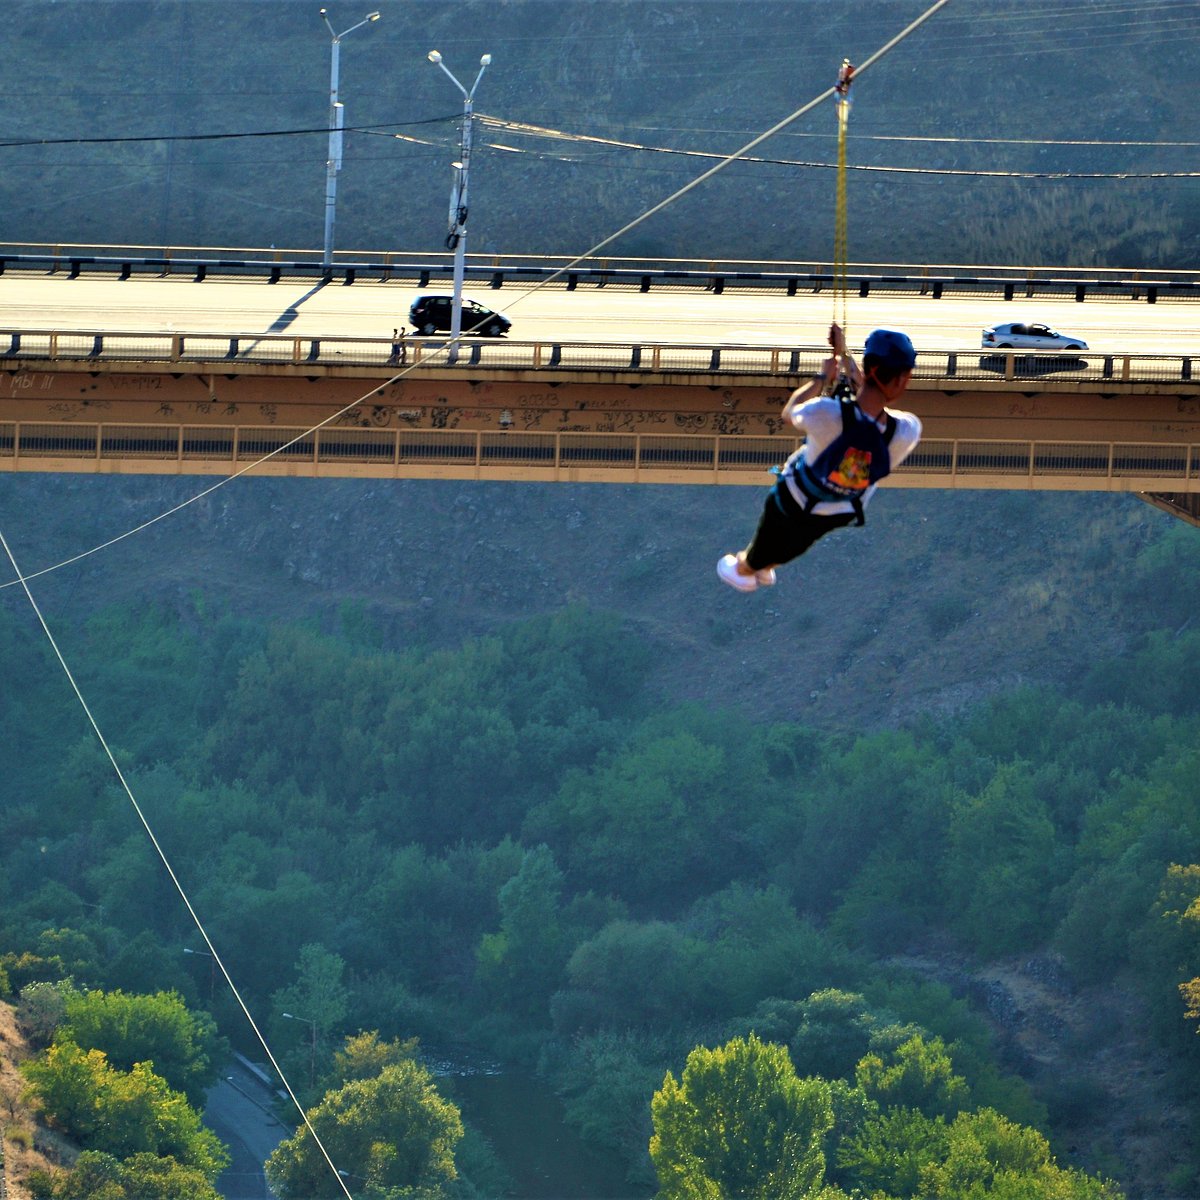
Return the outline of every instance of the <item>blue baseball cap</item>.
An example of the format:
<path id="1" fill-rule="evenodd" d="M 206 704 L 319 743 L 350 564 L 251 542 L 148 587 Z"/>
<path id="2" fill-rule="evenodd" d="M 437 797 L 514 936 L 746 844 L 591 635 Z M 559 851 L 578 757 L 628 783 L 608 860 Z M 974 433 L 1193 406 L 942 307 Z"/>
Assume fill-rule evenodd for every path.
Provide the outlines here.
<path id="1" fill-rule="evenodd" d="M 903 371 L 913 370 L 916 359 L 916 351 L 910 338 L 903 331 L 887 328 L 878 328 L 871 332 L 864 345 L 864 354 L 874 356 L 890 367 Z"/>

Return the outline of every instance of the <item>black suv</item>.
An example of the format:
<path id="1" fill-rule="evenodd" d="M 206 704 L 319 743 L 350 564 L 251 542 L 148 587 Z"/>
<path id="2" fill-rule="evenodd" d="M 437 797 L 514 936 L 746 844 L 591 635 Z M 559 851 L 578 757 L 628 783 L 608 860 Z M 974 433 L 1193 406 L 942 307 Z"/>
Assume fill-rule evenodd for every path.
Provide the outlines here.
<path id="1" fill-rule="evenodd" d="M 451 295 L 440 293 L 422 293 L 416 297 L 410 309 L 409 318 L 417 333 L 428 335 L 451 330 L 453 299 Z M 489 309 L 464 297 L 462 301 L 461 329 L 464 335 L 500 337 L 511 328 L 511 321 L 503 314 Z"/>

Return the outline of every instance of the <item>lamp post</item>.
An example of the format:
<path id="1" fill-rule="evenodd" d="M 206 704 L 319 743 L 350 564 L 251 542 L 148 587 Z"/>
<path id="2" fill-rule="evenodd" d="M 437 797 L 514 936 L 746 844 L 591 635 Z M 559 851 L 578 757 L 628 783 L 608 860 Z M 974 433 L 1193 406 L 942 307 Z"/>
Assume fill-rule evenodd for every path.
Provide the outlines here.
<path id="1" fill-rule="evenodd" d="M 449 360 L 452 364 L 457 359 L 457 343 L 461 333 L 462 289 L 465 270 L 465 256 L 467 237 L 468 189 L 473 117 L 473 97 L 486 68 L 491 62 L 491 54 L 484 54 L 480 60 L 480 69 L 469 92 L 445 65 L 438 50 L 428 52 L 428 60 L 441 68 L 462 94 L 464 105 L 459 161 L 452 164 L 454 173 L 452 183 L 449 214 L 449 229 L 446 241 L 447 248 L 455 251 L 454 263 L 451 336 Z"/>
<path id="2" fill-rule="evenodd" d="M 315 1021 L 296 1015 L 284 1011 L 281 1017 L 309 1024 L 311 1032 L 310 1069 L 310 1091 L 315 1086 L 315 1059 L 317 1030 Z"/>
<path id="3" fill-rule="evenodd" d="M 328 18 L 326 9 L 322 8 L 319 14 L 329 30 L 331 38 L 330 98 L 328 155 L 326 165 L 326 176 L 323 265 L 327 268 L 331 267 L 332 258 L 336 203 L 337 177 L 341 169 L 344 120 L 344 107 L 338 100 L 340 51 L 341 40 L 359 27 L 379 20 L 382 14 L 377 11 L 368 14 L 359 22 L 340 33 L 335 32 Z"/>
<path id="4" fill-rule="evenodd" d="M 184 948 L 183 953 L 189 955 L 196 955 L 210 957 L 210 1006 L 213 1004 L 215 995 L 215 977 L 216 961 L 215 956 L 208 952 L 188 948 Z"/>

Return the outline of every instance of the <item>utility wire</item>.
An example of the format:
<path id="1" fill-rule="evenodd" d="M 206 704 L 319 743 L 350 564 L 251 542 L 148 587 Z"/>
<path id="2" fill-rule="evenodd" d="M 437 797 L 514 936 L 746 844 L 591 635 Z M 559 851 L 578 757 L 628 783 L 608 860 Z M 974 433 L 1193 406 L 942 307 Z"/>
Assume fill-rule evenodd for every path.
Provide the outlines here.
<path id="1" fill-rule="evenodd" d="M 200 142 L 257 138 L 275 138 L 330 134 L 329 125 L 320 127 L 295 129 L 167 135 L 105 136 L 59 138 L 35 138 L 0 141 L 0 149 L 39 146 L 100 144 Z M 345 127 L 344 133 L 365 133 L 386 131 L 392 129 L 445 123 L 461 119 L 459 114 L 419 120 L 378 125 Z"/>
<path id="2" fill-rule="evenodd" d="M 1200 141 L 1168 140 L 1135 140 L 1010 137 L 975 137 L 936 135 L 847 133 L 848 143 L 871 142 L 903 142 L 957 145 L 1004 145 L 1048 147 L 1152 148 L 1200 148 Z M 479 123 L 493 125 L 511 132 L 576 141 L 592 140 L 602 144 L 641 149 L 660 149 L 641 143 L 606 138 L 601 135 L 574 134 L 528 122 L 517 123 L 491 114 L 476 113 Z M 745 136 L 746 131 L 726 129 L 636 125 L 631 128 L 655 132 Z M 810 130 L 781 132 L 780 137 L 820 140 L 836 140 L 838 135 Z M 400 138 L 404 135 L 379 134 L 374 130 L 365 130 L 376 136 L 392 136 Z M 406 140 L 421 141 L 414 137 Z"/>
<path id="3" fill-rule="evenodd" d="M 1042 172 L 987 170 L 960 168 L 910 167 L 757 157 L 737 152 L 736 159 L 751 164 L 795 167 L 824 170 L 846 170 L 873 173 L 1019 179 L 1135 179 L 1198 178 L 1200 171 L 1167 172 L 1099 172 L 1053 171 Z M 478 120 L 487 127 L 515 134 L 574 144 L 603 146 L 615 149 L 684 157 L 717 160 L 725 166 L 730 156 L 716 152 L 657 146 L 591 135 L 573 134 L 551 128 L 507 121 L 503 119 L 480 114 Z M 1146 143 L 1063 142 L 1043 142 L 1031 140 L 1016 143 L 1030 145 L 1081 145 L 1104 146 L 1125 145 L 1138 146 Z M 486 141 L 488 147 L 515 153 L 536 153 L 520 148 Z M 407 135 L 393 134 L 389 136 L 415 144 L 431 145 L 438 144 Z M 943 139 L 931 138 L 927 141 L 971 141 L 967 139 Z M 1179 146 L 1196 146 L 1200 143 L 1170 143 Z"/>

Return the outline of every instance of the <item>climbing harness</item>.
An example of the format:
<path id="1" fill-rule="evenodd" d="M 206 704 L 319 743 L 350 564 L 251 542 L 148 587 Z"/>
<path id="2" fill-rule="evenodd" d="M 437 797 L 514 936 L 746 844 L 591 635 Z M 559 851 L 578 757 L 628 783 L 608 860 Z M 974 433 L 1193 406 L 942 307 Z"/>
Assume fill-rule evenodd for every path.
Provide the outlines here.
<path id="1" fill-rule="evenodd" d="M 884 429 L 861 411 L 852 399 L 840 399 L 842 431 L 809 465 L 802 455 L 795 456 L 790 468 L 779 481 L 785 485 L 794 480 L 793 496 L 806 512 L 821 502 L 844 501 L 851 503 L 857 526 L 865 524 L 863 500 L 866 490 L 890 473 L 891 464 L 889 447 L 898 426 L 894 416 L 887 414 Z"/>

